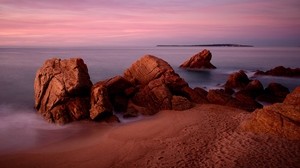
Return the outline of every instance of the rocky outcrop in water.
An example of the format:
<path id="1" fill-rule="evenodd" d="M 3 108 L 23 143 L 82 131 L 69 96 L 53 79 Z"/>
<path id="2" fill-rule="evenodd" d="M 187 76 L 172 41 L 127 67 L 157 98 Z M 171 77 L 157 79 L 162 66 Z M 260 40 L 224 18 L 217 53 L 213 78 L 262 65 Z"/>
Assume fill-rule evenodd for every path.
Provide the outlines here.
<path id="1" fill-rule="evenodd" d="M 39 113 L 43 115 L 45 119 L 51 122 L 62 124 L 81 119 L 103 120 L 107 120 L 111 119 L 117 121 L 112 111 L 122 113 L 127 117 L 133 117 L 139 114 L 148 115 L 154 114 L 161 110 L 184 110 L 193 107 L 193 103 L 208 103 L 207 99 L 203 96 L 200 88 L 196 89 L 192 89 L 188 85 L 179 75 L 175 73 L 171 66 L 163 60 L 154 56 L 146 55 L 138 60 L 129 68 L 124 72 L 124 76 L 117 76 L 97 83 L 93 85 L 90 79 L 87 67 L 81 58 L 75 58 L 64 60 L 54 58 L 46 61 L 44 65 L 38 70 L 35 80 L 34 88 L 35 90 L 35 107 Z"/>
<path id="2" fill-rule="evenodd" d="M 92 86 L 92 83 L 89 76 L 87 67 L 83 60 L 79 58 L 74 58 L 63 60 L 57 58 L 53 58 L 46 61 L 42 67 L 37 71 L 34 83 L 35 107 L 39 113 L 41 113 L 44 118 L 50 122 L 59 123 L 61 124 L 76 120 L 87 118 L 89 115 L 90 104 L 89 102 L 90 90 Z"/>
<path id="3" fill-rule="evenodd" d="M 278 103 L 283 102 L 283 101 L 285 98 L 290 92 L 288 88 L 278 83 L 270 83 L 265 89 L 262 94 L 257 97 L 258 100 L 261 101 L 271 103 Z"/>
<path id="4" fill-rule="evenodd" d="M 146 108 L 149 114 L 154 114 L 161 110 L 179 109 L 183 110 L 192 107 L 191 102 L 201 103 L 202 99 L 198 93 L 189 87 L 187 83 L 177 74 L 175 73 L 173 69 L 168 63 L 163 60 L 151 55 L 146 55 L 141 58 L 134 63 L 124 73 L 124 78 L 132 83 L 131 84 L 137 88 L 137 91 L 131 99 L 134 104 L 141 107 Z M 186 102 L 186 104 L 180 104 L 177 102 Z M 202 101 L 205 102 L 205 100 Z"/>
<path id="5" fill-rule="evenodd" d="M 210 51 L 205 49 L 205 50 L 202 51 L 193 56 L 188 60 L 186 61 L 182 64 L 179 66 L 182 68 L 191 70 L 196 69 L 213 69 L 217 68 L 213 65 L 212 65 L 210 61 L 211 61 L 212 55 Z"/>
<path id="6" fill-rule="evenodd" d="M 295 69 L 283 67 L 284 66 L 279 66 L 277 67 L 276 67 L 272 69 L 268 70 L 264 72 L 265 71 L 259 71 L 259 70 L 254 74 L 257 75 L 265 75 L 276 76 L 293 77 L 300 77 L 300 68 L 295 68 Z"/>
<path id="7" fill-rule="evenodd" d="M 294 140 L 300 140 L 300 107 L 299 109 L 300 101 L 300 86 L 298 86 L 292 93 L 288 94 L 283 103 L 276 103 L 270 106 L 266 106 L 262 109 L 257 110 L 252 113 L 250 118 L 242 124 L 242 128 L 248 131 L 259 133 L 263 133 L 272 134 L 289 139 Z"/>

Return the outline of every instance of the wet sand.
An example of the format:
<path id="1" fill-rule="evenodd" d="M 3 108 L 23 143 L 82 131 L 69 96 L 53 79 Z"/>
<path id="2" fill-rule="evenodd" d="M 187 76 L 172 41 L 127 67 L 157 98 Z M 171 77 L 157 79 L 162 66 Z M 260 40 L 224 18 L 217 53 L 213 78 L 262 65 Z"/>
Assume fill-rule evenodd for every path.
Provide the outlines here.
<path id="1" fill-rule="evenodd" d="M 0 156 L 0 167 L 118 167 L 122 168 L 127 167 L 296 167 L 300 165 L 300 141 L 291 141 L 272 136 L 244 132 L 240 127 L 243 121 L 248 117 L 250 113 L 238 109 L 216 105 L 207 105 L 198 105 L 194 108 L 184 111 L 162 111 L 154 116 L 139 121 L 126 124 L 105 124 L 101 127 L 87 131 L 83 134 L 37 148 Z"/>

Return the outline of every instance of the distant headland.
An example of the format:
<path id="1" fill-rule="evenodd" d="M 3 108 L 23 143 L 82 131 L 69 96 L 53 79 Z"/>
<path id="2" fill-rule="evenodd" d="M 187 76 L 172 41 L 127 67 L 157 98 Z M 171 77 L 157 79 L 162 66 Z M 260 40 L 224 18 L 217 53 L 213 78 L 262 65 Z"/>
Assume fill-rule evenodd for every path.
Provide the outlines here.
<path id="1" fill-rule="evenodd" d="M 255 46 L 249 45 L 233 44 L 201 44 L 199 45 L 158 45 L 155 47 L 253 47 Z"/>

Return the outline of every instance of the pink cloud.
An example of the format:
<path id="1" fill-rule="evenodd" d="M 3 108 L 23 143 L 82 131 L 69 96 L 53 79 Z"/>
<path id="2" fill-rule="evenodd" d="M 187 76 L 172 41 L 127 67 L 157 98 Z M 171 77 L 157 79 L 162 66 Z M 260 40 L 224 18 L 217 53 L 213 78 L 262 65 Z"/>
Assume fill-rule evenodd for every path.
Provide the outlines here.
<path id="1" fill-rule="evenodd" d="M 58 41 L 63 42 L 67 45 L 87 45 L 92 44 L 103 45 L 107 44 L 116 45 L 124 43 L 133 45 L 142 41 L 146 44 L 151 44 L 159 42 L 189 41 L 194 42 L 198 40 L 205 41 L 227 39 L 225 40 L 245 39 L 249 38 L 258 40 L 267 39 L 272 37 L 290 36 L 294 38 L 300 38 L 300 16 L 299 11 L 300 3 L 296 0 L 292 0 L 284 1 L 276 0 L 271 3 L 256 1 L 242 2 L 233 0 L 228 2 L 196 1 L 190 0 L 186 1 L 174 0 L 167 0 L 163 2 L 156 0 L 149 1 L 135 0 L 127 2 L 115 0 L 113 1 L 103 1 L 91 0 L 83 1 L 79 0 L 65 1 L 52 0 L 47 1 L 21 0 L 0 0 L 0 45 L 54 45 Z"/>

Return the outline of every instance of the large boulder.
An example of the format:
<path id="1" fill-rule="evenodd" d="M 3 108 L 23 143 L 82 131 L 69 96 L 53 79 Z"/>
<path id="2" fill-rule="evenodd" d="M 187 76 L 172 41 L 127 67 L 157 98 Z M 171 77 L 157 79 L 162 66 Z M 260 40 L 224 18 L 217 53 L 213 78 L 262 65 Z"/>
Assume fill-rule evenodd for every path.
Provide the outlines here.
<path id="1" fill-rule="evenodd" d="M 190 69 L 213 69 L 217 68 L 213 65 L 212 65 L 210 61 L 211 61 L 212 55 L 210 51 L 205 49 L 205 50 L 202 51 L 193 56 L 188 60 L 184 62 L 184 63 L 180 65 L 181 68 Z"/>
<path id="2" fill-rule="evenodd" d="M 237 89 L 245 88 L 243 87 L 247 86 L 250 81 L 248 77 L 245 73 L 245 72 L 241 70 L 238 72 L 236 72 L 230 75 L 229 76 L 227 82 L 226 81 L 225 87 Z"/>
<path id="3" fill-rule="evenodd" d="M 254 80 L 250 82 L 249 82 L 247 86 L 244 88 L 240 90 L 236 93 L 235 94 L 236 97 L 241 96 L 247 96 L 254 99 L 258 96 L 262 94 L 263 94 L 264 90 L 264 88 L 260 81 L 258 80 Z"/>
<path id="4" fill-rule="evenodd" d="M 89 109 L 90 107 L 89 102 L 90 90 L 92 86 L 92 83 L 89 76 L 87 67 L 83 60 L 79 58 L 74 58 L 62 60 L 57 58 L 53 58 L 46 61 L 41 68 L 37 71 L 35 79 L 34 84 L 35 107 L 39 113 L 41 113 L 44 118 L 50 122 L 58 123 L 62 124 L 76 120 L 87 118 L 89 115 Z"/>
<path id="5" fill-rule="evenodd" d="M 300 68 L 296 68 L 294 69 L 290 68 L 286 68 L 282 66 L 277 66 L 279 67 L 276 67 L 272 69 L 268 70 L 264 72 L 265 71 L 258 71 L 254 74 L 257 75 L 264 75 L 277 76 L 294 77 L 300 77 Z"/>
<path id="6" fill-rule="evenodd" d="M 145 55 L 134 63 L 124 73 L 124 78 L 132 84 L 137 90 L 132 98 L 132 103 L 136 105 L 135 107 L 140 107 L 136 110 L 145 108 L 144 113 L 146 112 L 151 115 L 156 113 L 160 110 L 168 110 L 172 109 L 172 104 L 176 104 L 176 108 L 179 109 L 176 102 L 185 102 L 187 101 L 200 103 L 202 99 L 198 93 L 189 87 L 187 83 L 179 76 L 167 62 L 161 59 L 151 55 Z M 184 99 L 177 97 L 173 100 L 173 96 L 180 96 L 187 99 Z"/>
<path id="7" fill-rule="evenodd" d="M 278 103 L 268 106 L 266 106 L 262 109 L 257 110 L 253 113 L 252 113 L 250 118 L 243 123 L 242 127 L 244 130 L 251 131 L 257 133 L 264 133 L 271 134 L 286 138 L 292 140 L 300 140 L 300 85 L 295 90 L 286 97 L 283 103 Z"/>

